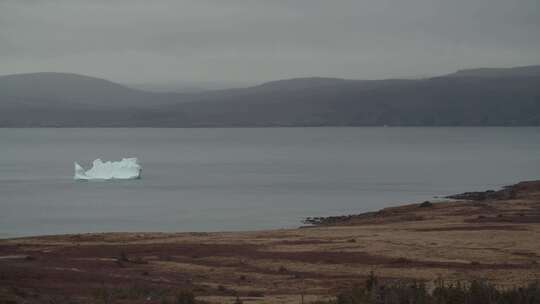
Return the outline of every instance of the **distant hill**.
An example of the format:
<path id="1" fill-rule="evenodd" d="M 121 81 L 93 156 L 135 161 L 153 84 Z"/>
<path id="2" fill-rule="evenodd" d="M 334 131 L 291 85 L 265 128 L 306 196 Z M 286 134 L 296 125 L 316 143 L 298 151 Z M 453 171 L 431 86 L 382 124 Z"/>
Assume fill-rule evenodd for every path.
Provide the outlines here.
<path id="1" fill-rule="evenodd" d="M 106 107 L 141 105 L 150 101 L 153 94 L 138 90 L 131 89 L 113 82 L 102 79 L 74 74 L 60 73 L 46 73 L 17 74 L 4 76 L 0 76 L 0 97 L 3 102 L 7 98 L 12 98 L 24 103 L 33 103 L 40 104 L 73 106 L 82 105 Z"/>
<path id="2" fill-rule="evenodd" d="M 83 126 L 87 127 L 108 126 L 196 127 L 263 126 L 376 126 L 380 125 L 401 126 L 511 126 L 540 125 L 540 65 L 503 69 L 488 68 L 464 70 L 444 76 L 424 79 L 354 80 L 315 77 L 280 80 L 246 88 L 201 92 L 189 94 L 169 93 L 153 93 L 132 89 L 106 80 L 71 74 L 43 73 L 0 76 L 0 126 L 8 127 L 25 126 Z"/>
<path id="3" fill-rule="evenodd" d="M 185 126 L 322 126 L 326 125 L 339 126 L 375 126 L 379 125 L 406 126 L 515 125 L 540 125 L 540 77 L 510 78 L 440 77 L 422 80 L 352 81 L 331 85 L 308 87 L 292 90 L 265 90 L 254 88 L 243 90 L 227 96 L 222 95 L 216 96 L 202 97 L 197 101 L 168 107 L 169 122 L 165 116 L 160 123 L 174 125 L 178 123 L 173 117 L 183 115 Z"/>
<path id="4" fill-rule="evenodd" d="M 466 76 L 471 77 L 531 77 L 540 76 L 540 65 L 536 65 L 534 66 L 527 66 L 508 68 L 486 68 L 468 69 L 460 70 L 453 74 L 447 76 L 460 77 Z"/>
<path id="5" fill-rule="evenodd" d="M 180 94 L 160 94 L 133 89 L 104 79 L 75 74 L 46 72 L 37 73 L 19 74 L 0 76 L 0 127 L 13 127 L 20 126 L 27 127 L 54 126 L 58 127 L 67 126 L 128 126 L 136 123 L 136 116 L 143 111 L 150 111 L 164 104 L 178 102 Z"/>

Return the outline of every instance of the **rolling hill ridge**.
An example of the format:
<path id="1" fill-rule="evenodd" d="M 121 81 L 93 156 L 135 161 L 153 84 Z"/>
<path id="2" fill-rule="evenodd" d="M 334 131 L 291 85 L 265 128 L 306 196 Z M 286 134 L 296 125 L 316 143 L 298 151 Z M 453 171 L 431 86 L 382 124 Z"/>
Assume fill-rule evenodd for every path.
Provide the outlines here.
<path id="1" fill-rule="evenodd" d="M 382 125 L 401 126 L 540 126 L 540 65 L 504 69 L 487 68 L 464 70 L 438 77 L 422 79 L 354 80 L 316 77 L 279 80 L 252 87 L 201 92 L 191 94 L 146 92 L 134 89 L 102 79 L 73 74 L 53 73 L 38 73 L 0 76 L 0 126 L 5 127 L 237 127 L 264 126 L 378 126 Z"/>

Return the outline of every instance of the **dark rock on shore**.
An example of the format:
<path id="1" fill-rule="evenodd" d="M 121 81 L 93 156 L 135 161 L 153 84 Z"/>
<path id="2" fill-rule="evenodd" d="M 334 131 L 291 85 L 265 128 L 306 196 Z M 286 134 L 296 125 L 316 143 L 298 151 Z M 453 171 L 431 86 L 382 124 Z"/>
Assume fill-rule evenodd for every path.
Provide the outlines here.
<path id="1" fill-rule="evenodd" d="M 462 200 L 482 201 L 487 200 L 497 200 L 512 199 L 515 195 L 514 191 L 510 189 L 502 189 L 504 190 L 497 191 L 491 190 L 475 192 L 467 192 L 459 194 L 447 196 L 446 198 Z"/>
<path id="2" fill-rule="evenodd" d="M 326 217 L 308 217 L 301 221 L 305 224 L 318 226 L 323 225 L 331 225 L 345 222 L 349 221 L 353 219 L 362 219 L 375 218 L 381 212 L 368 212 L 366 213 L 351 215 L 332 216 Z"/>
<path id="3" fill-rule="evenodd" d="M 445 197 L 451 199 L 468 200 L 474 201 L 497 200 L 504 200 L 513 199 L 517 198 L 519 192 L 523 191 L 530 190 L 530 188 L 539 188 L 538 183 L 533 182 L 529 181 L 530 182 L 521 182 L 517 184 L 509 186 L 503 187 L 503 189 L 497 191 L 491 190 L 475 192 L 467 192 L 459 194 L 447 196 Z"/>

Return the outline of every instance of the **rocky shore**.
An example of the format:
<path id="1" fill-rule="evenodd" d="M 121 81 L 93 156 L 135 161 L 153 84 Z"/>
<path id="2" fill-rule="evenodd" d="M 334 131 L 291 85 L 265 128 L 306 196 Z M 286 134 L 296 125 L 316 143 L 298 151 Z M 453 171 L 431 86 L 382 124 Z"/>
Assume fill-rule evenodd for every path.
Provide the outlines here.
<path id="1" fill-rule="evenodd" d="M 213 303 L 233 303 L 238 299 L 251 303 L 298 303 L 303 299 L 306 303 L 327 298 L 346 288 L 363 283 L 372 271 L 383 281 L 411 280 L 429 283 L 439 279 L 450 282 L 480 279 L 502 286 L 523 286 L 540 279 L 540 180 L 520 183 L 497 191 L 471 192 L 449 197 L 452 201 L 436 203 L 427 202 L 383 209 L 379 211 L 354 215 L 306 219 L 311 228 L 242 232 L 201 233 L 116 233 L 61 235 L 0 240 L 0 303 L 160 303 L 178 289 L 192 291 L 198 301 Z"/>
<path id="2" fill-rule="evenodd" d="M 305 224 L 319 226 L 347 225 L 371 224 L 376 223 L 387 223 L 391 221 L 407 221 L 424 220 L 423 214 L 428 213 L 434 207 L 440 208 L 442 206 L 454 206 L 459 202 L 452 202 L 448 204 L 425 201 L 423 203 L 383 209 L 376 212 L 368 212 L 354 215 L 350 215 L 323 217 L 308 217 L 302 221 Z M 531 194 L 540 191 L 540 181 L 527 181 L 504 187 L 500 190 L 492 190 L 469 192 L 447 196 L 444 198 L 472 203 L 518 200 L 524 198 L 528 199 Z M 527 216 L 521 212 L 517 218 L 515 214 L 506 214 L 501 211 L 497 216 L 497 221 L 503 221 L 507 222 L 518 221 L 540 222 L 540 213 L 527 213 Z M 497 205 L 487 205 L 477 204 L 470 206 L 478 209 L 483 206 L 487 208 L 496 209 Z M 484 221 L 494 221 L 494 219 L 487 219 L 483 217 Z M 416 213 L 414 207 L 426 209 L 418 209 Z M 489 209 L 484 211 L 489 213 Z"/>

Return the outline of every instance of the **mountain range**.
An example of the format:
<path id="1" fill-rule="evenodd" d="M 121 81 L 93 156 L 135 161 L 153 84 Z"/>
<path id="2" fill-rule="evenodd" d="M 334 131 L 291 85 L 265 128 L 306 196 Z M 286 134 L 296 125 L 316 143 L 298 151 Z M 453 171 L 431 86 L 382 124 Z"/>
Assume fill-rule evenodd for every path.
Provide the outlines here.
<path id="1" fill-rule="evenodd" d="M 509 68 L 487 68 L 460 70 L 454 73 L 437 77 L 417 79 L 355 80 L 316 77 L 279 80 L 251 87 L 187 93 L 172 92 L 168 93 L 143 91 L 102 79 L 74 74 L 48 72 L 0 76 L 0 127 L 240 127 L 269 126 L 506 126 L 540 126 L 540 65 Z"/>

